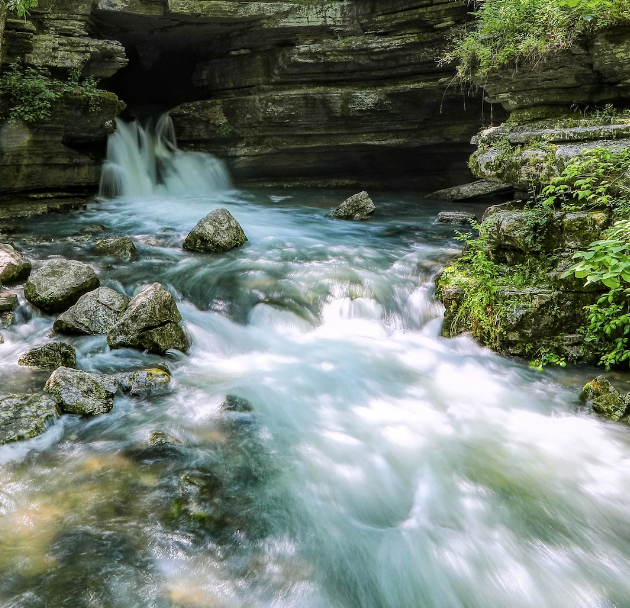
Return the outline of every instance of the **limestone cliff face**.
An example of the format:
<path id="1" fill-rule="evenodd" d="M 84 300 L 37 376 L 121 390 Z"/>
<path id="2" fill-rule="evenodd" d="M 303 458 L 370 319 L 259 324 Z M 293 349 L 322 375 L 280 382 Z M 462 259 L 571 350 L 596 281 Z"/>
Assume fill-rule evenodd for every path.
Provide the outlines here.
<path id="1" fill-rule="evenodd" d="M 74 68 L 100 79 L 133 109 L 152 104 L 171 109 L 181 147 L 212 152 L 227 160 L 238 184 L 333 184 L 348 183 L 404 186 L 425 181 L 428 176 L 439 174 L 447 181 L 466 181 L 470 139 L 492 115 L 488 105 L 483 106 L 480 94 L 460 91 L 452 84 L 453 68 L 436 64 L 452 27 L 468 18 L 467 3 L 447 0 L 288 0 L 282 1 L 198 0 L 44 0 L 27 21 L 9 19 L 3 41 L 3 65 L 22 59 L 26 64 L 47 67 L 61 78 Z M 119 107 L 110 104 L 98 118 L 101 132 L 82 133 L 90 117 L 76 113 L 70 123 L 56 114 L 49 123 L 29 128 L 29 150 L 5 152 L 0 161 L 5 168 L 29 165 L 20 179 L 0 185 L 0 191 L 95 184 L 99 157 L 95 144 L 103 139 Z"/>
<path id="2" fill-rule="evenodd" d="M 498 71 L 483 79 L 477 79 L 477 84 L 484 87 L 488 101 L 501 104 L 511 113 L 509 121 L 498 127 L 485 130 L 471 141 L 478 147 L 469 164 L 474 174 L 485 179 L 509 182 L 522 189 L 545 184 L 564 169 L 568 161 L 585 149 L 599 146 L 630 147 L 630 119 L 625 113 L 602 113 L 601 108 L 608 104 L 625 107 L 630 99 L 630 29 L 619 27 L 601 31 L 590 38 L 581 40 L 572 48 L 533 65 L 526 65 L 515 69 Z"/>
<path id="3" fill-rule="evenodd" d="M 0 129 L 0 193 L 18 193 L 44 191 L 93 189 L 98 182 L 105 138 L 114 128 L 113 119 L 125 108 L 115 95 L 106 91 L 89 96 L 84 94 L 78 89 L 64 94 L 52 107 L 50 118 L 34 122 L 6 121 Z M 71 71 L 76 70 L 84 76 L 108 77 L 127 64 L 124 48 L 118 41 L 93 39 L 88 32 L 92 4 L 83 2 L 42 2 L 28 19 L 7 18 L 2 39 L 2 65 L 5 70 L 10 63 L 21 62 L 26 66 L 47 68 L 60 79 L 67 80 Z"/>

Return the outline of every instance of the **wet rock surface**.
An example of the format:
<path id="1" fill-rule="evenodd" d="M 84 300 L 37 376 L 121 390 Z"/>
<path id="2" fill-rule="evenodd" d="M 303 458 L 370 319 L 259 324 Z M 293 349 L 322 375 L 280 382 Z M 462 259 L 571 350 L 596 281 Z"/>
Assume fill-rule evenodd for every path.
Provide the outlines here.
<path id="1" fill-rule="evenodd" d="M 60 367 L 54 371 L 46 383 L 44 390 L 50 393 L 58 400 L 61 409 L 64 413 L 88 415 L 104 414 L 110 411 L 114 404 L 114 398 L 118 390 L 118 382 L 114 377 L 106 375 L 81 371 L 64 367 Z"/>
<path id="2" fill-rule="evenodd" d="M 60 413 L 57 402 L 54 398 L 46 395 L 18 394 L 0 397 L 0 444 L 4 444 L 31 438 L 44 433 L 50 424 L 59 417 Z"/>
<path id="3" fill-rule="evenodd" d="M 433 192 L 426 197 L 428 198 L 455 201 L 465 200 L 481 196 L 486 196 L 491 194 L 508 191 L 513 187 L 510 184 L 486 180 L 478 180 L 471 183 L 440 190 Z"/>
<path id="4" fill-rule="evenodd" d="M 55 321 L 53 328 L 57 333 L 76 334 L 106 334 L 119 320 L 132 299 L 127 296 L 107 287 L 100 287 L 80 297 L 76 304 L 60 315 Z"/>
<path id="5" fill-rule="evenodd" d="M 25 279 L 29 276 L 32 266 L 30 261 L 28 260 L 10 244 L 4 244 L 0 243 L 0 284 L 6 284 L 15 283 Z"/>
<path id="6" fill-rule="evenodd" d="M 462 225 L 470 225 L 476 220 L 476 216 L 474 214 L 466 212 L 440 212 L 436 218 L 436 222 L 441 223 L 447 224 Z"/>
<path id="7" fill-rule="evenodd" d="M 601 375 L 585 385 L 581 395 L 582 399 L 586 401 L 591 402 L 594 410 L 604 416 L 614 421 L 618 420 L 624 416 L 630 405 L 630 399 L 629 395 L 619 393 L 611 384 L 605 376 Z"/>
<path id="8" fill-rule="evenodd" d="M 158 282 L 148 286 L 130 301 L 129 305 L 118 321 L 108 333 L 107 338 L 108 344 L 113 348 L 131 347 L 143 349 L 163 355 L 169 349 L 184 351 L 189 347 L 189 342 L 183 330 L 178 324 L 183 319 L 172 296 Z"/>
<path id="9" fill-rule="evenodd" d="M 352 196 L 347 199 L 331 212 L 331 216 L 340 219 L 359 221 L 365 220 L 374 212 L 376 208 L 373 202 L 367 192 L 363 191 Z"/>
<path id="10" fill-rule="evenodd" d="M 111 236 L 99 239 L 95 242 L 95 252 L 99 255 L 121 258 L 121 259 L 130 260 L 133 256 L 136 250 L 135 246 L 132 240 L 128 237 Z"/>
<path id="11" fill-rule="evenodd" d="M 251 412 L 253 408 L 249 401 L 246 399 L 231 394 L 226 396 L 225 400 L 221 404 L 221 408 L 228 411 L 243 412 Z"/>
<path id="12" fill-rule="evenodd" d="M 21 356 L 18 361 L 18 365 L 53 371 L 59 367 L 76 368 L 76 353 L 74 348 L 68 344 L 54 342 L 31 350 Z"/>
<path id="13" fill-rule="evenodd" d="M 7 292 L 0 292 L 0 313 L 14 310 L 18 305 L 18 299 L 17 295 Z"/>
<path id="14" fill-rule="evenodd" d="M 246 242 L 247 238 L 240 225 L 234 218 L 227 209 L 220 208 L 213 211 L 199 221 L 183 242 L 183 248 L 190 251 L 220 253 L 242 245 Z"/>
<path id="15" fill-rule="evenodd" d="M 45 263 L 43 267 L 32 273 L 25 286 L 24 295 L 30 303 L 48 313 L 61 312 L 66 310 L 78 301 L 82 295 L 97 288 L 100 282 L 94 270 L 88 265 L 78 261 L 57 259 Z"/>
<path id="16" fill-rule="evenodd" d="M 171 378 L 169 373 L 164 370 L 156 368 L 134 371 L 117 374 L 116 378 L 123 392 L 127 392 L 133 396 L 146 396 L 152 394 L 157 394 L 165 392 L 168 388 Z"/>

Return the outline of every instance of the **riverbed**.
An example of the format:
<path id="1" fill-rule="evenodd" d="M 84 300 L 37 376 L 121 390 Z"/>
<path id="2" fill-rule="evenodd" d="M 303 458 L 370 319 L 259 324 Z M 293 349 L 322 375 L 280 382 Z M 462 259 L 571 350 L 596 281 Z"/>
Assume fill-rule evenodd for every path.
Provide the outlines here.
<path id="1" fill-rule="evenodd" d="M 601 420 L 578 400 L 581 386 L 596 373 L 592 368 L 534 371 L 526 363 L 497 356 L 466 337 L 440 338 L 442 307 L 434 298 L 434 276 L 462 250 L 452 227 L 433 221 L 440 210 L 483 211 L 484 205 L 440 203 L 413 193 L 372 192 L 378 211 L 365 223 L 330 219 L 327 212 L 352 192 L 307 190 L 229 190 L 212 194 L 154 193 L 94 201 L 85 212 L 24 220 L 25 236 L 16 235 L 16 245 L 34 262 L 60 256 L 90 263 L 104 284 L 132 296 L 145 284 L 158 281 L 174 295 L 193 343 L 190 351 L 160 357 L 127 349 L 109 350 L 104 336 L 63 337 L 77 349 L 79 368 L 104 373 L 166 365 L 173 377 L 168 394 L 143 398 L 119 395 L 111 413 L 91 418 L 66 415 L 40 437 L 0 449 L 0 605 L 8 607 L 233 608 L 597 608 L 630 606 L 630 535 L 627 524 L 630 501 L 630 426 Z M 18 286 L 21 301 L 15 325 L 3 331 L 5 342 L 0 348 L 0 383 L 3 393 L 40 391 L 48 375 L 17 366 L 18 355 L 51 339 L 53 319 L 27 304 Z M 201 217 L 223 206 L 240 222 L 249 240 L 244 246 L 221 255 L 183 252 L 182 239 Z M 133 237 L 137 255 L 130 263 L 96 256 L 90 230 L 96 223 L 107 233 Z M 227 411 L 220 406 L 228 393 L 249 401 L 252 411 Z M 156 432 L 168 437 L 167 443 L 149 444 Z"/>

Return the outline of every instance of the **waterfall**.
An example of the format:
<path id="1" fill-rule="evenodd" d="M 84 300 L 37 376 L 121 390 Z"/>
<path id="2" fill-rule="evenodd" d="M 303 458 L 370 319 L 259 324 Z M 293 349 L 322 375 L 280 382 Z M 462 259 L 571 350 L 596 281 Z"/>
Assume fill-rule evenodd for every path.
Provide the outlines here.
<path id="1" fill-rule="evenodd" d="M 100 185 L 100 196 L 104 198 L 126 197 L 131 198 L 159 195 L 182 196 L 191 195 L 195 196 L 211 194 L 232 189 L 230 177 L 223 161 L 208 153 L 196 152 L 186 152 L 178 149 L 172 120 L 168 114 L 163 114 L 155 126 L 150 122 L 144 127 L 136 121 L 126 123 L 116 118 L 116 131 L 108 137 L 107 158 L 103 168 Z"/>

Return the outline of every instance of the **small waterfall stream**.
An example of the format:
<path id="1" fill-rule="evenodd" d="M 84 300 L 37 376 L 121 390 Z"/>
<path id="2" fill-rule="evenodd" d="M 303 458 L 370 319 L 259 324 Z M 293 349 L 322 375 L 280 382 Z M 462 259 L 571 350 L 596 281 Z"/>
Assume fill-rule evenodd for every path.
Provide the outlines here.
<path id="1" fill-rule="evenodd" d="M 104 199 L 83 213 L 24 221 L 30 234 L 18 244 L 35 261 L 59 255 L 86 261 L 98 271 L 102 284 L 132 295 L 141 285 L 158 280 L 174 294 L 194 344 L 188 354 L 170 353 L 165 359 L 131 350 L 109 350 L 104 336 L 63 337 L 77 349 L 79 368 L 108 373 L 167 363 L 173 376 L 170 393 L 150 398 L 119 396 L 111 413 L 89 419 L 67 415 L 40 438 L 0 448 L 0 606 L 11 608 L 403 608 L 626 608 L 630 606 L 630 428 L 599 419 L 577 401 L 581 385 L 595 373 L 587 368 L 535 372 L 522 363 L 496 356 L 464 336 L 449 340 L 439 337 L 442 307 L 433 299 L 433 277 L 460 250 L 451 228 L 432 221 L 440 210 L 483 210 L 481 206 L 431 202 L 414 193 L 373 193 L 378 210 L 367 223 L 333 221 L 326 212 L 352 192 L 305 190 L 233 191 L 220 162 L 207 155 L 178 152 L 168 118 L 151 128 L 121 124 L 111 139 L 103 180 Z M 19 323 L 4 331 L 0 354 L 0 384 L 7 393 L 41 389 L 48 375 L 16 366 L 20 353 L 50 340 L 53 318 L 31 308 L 20 293 Z M 250 238 L 243 247 L 221 255 L 193 254 L 181 250 L 182 239 L 200 218 L 216 207 L 227 207 Z M 102 223 L 106 234 L 131 235 L 138 248 L 132 263 L 98 257 L 82 229 Z M 219 407 L 228 393 L 248 399 L 253 412 L 229 412 Z M 171 446 L 150 446 L 147 438 L 158 431 L 174 438 Z"/>
<path id="2" fill-rule="evenodd" d="M 226 191 L 232 188 L 231 180 L 223 162 L 210 154 L 198 152 L 186 152 L 178 149 L 172 120 L 168 114 L 163 114 L 154 127 L 151 120 L 144 128 L 136 121 L 128 123 L 116 118 L 116 131 L 109 137 L 107 149 L 107 159 L 103 168 L 100 187 L 100 196 L 105 198 L 126 197 L 147 197 L 159 195 L 174 196 L 206 195 L 211 192 Z"/>

